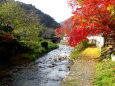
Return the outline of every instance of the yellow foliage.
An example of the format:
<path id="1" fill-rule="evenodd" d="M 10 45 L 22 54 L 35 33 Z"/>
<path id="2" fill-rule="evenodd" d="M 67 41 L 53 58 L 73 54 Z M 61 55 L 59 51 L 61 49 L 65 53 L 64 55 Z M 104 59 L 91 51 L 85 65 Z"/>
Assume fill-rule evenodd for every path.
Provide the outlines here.
<path id="1" fill-rule="evenodd" d="M 79 2 L 80 4 L 85 0 L 78 0 L 78 4 Z"/>
<path id="2" fill-rule="evenodd" d="M 93 58 L 98 58 L 100 54 L 100 49 L 98 48 L 89 48 L 85 49 L 82 53 L 82 55 L 83 55 Z"/>
<path id="3" fill-rule="evenodd" d="M 111 16 L 115 15 L 115 5 L 111 5 L 107 7 L 107 10 L 111 11 Z"/>
<path id="4" fill-rule="evenodd" d="M 87 22 L 85 21 L 87 20 L 82 18 L 81 21 L 83 22 Z"/>

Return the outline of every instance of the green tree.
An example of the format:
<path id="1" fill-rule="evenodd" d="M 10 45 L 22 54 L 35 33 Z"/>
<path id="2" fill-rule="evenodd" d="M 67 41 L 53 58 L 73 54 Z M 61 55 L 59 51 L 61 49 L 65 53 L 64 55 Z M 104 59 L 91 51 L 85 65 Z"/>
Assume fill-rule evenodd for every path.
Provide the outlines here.
<path id="1" fill-rule="evenodd" d="M 11 1 L 11 2 L 4 3 L 4 4 L 0 6 L 0 21 L 1 19 L 2 23 L 7 24 L 14 28 L 13 32 L 11 32 L 15 35 L 19 35 L 20 37 L 21 38 L 25 40 L 28 39 L 26 40 L 30 39 L 28 40 L 33 40 L 37 39 L 39 31 L 42 29 L 40 28 L 44 26 L 42 25 L 37 21 L 39 21 L 37 17 L 32 15 L 33 14 L 27 14 L 24 9 L 20 7 L 20 3 Z"/>

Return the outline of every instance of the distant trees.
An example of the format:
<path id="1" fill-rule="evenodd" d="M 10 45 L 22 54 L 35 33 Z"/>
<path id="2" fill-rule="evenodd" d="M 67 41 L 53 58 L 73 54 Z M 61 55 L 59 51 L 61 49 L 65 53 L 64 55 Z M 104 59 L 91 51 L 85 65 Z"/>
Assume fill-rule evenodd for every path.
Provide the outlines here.
<path id="1" fill-rule="evenodd" d="M 56 37 L 55 32 L 53 28 L 47 29 L 49 28 L 44 28 L 44 29 L 40 31 L 39 36 L 45 38 L 43 39 L 51 38 L 55 37 L 55 35 Z"/>

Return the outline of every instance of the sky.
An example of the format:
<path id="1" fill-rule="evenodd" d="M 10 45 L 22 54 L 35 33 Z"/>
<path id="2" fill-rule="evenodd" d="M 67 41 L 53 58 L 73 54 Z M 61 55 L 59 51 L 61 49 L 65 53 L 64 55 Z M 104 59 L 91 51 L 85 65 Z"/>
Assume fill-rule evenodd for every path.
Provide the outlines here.
<path id="1" fill-rule="evenodd" d="M 68 6 L 67 1 L 68 0 L 14 0 L 17 1 L 23 2 L 27 4 L 31 4 L 35 6 L 35 7 L 39 9 L 43 12 L 49 15 L 54 18 L 57 22 L 61 22 L 67 19 L 72 15 L 71 12 L 71 8 Z"/>

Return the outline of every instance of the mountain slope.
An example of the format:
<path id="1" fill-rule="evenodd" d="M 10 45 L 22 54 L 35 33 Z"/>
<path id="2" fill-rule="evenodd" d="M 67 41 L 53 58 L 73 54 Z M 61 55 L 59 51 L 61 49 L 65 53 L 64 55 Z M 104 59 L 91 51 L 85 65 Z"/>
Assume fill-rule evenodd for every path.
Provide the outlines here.
<path id="1" fill-rule="evenodd" d="M 20 4 L 20 8 L 21 7 L 26 10 L 26 11 L 28 14 L 32 14 L 33 16 L 37 16 L 37 17 L 40 21 L 40 23 L 49 28 L 56 28 L 60 27 L 60 24 L 55 21 L 52 17 L 44 13 L 40 10 L 35 8 L 35 7 L 30 4 L 26 4 L 19 2 L 18 3 Z"/>

